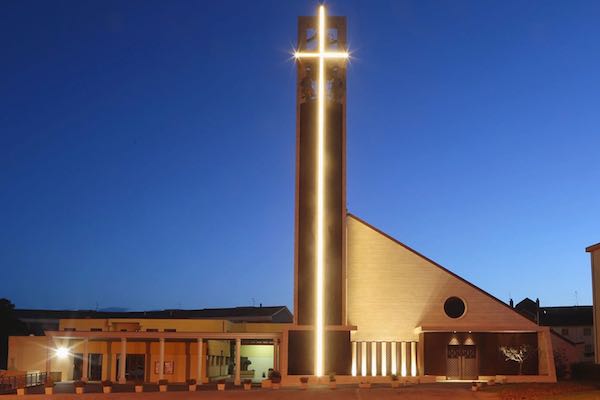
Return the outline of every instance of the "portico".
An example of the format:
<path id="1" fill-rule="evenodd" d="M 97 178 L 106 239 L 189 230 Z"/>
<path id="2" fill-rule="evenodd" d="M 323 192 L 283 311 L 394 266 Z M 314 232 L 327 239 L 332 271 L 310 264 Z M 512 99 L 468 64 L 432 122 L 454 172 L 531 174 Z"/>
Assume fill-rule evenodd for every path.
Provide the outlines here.
<path id="1" fill-rule="evenodd" d="M 46 331 L 47 346 L 45 366 L 47 372 L 65 370 L 64 364 L 76 363 L 80 358 L 82 366 L 79 379 L 88 381 L 90 353 L 100 354 L 105 362 L 102 366 L 102 380 L 113 380 L 121 383 L 140 380 L 150 382 L 166 379 L 172 382 L 181 382 L 194 378 L 198 384 L 206 383 L 212 378 L 232 378 L 235 385 L 242 384 L 242 356 L 244 346 L 272 346 L 272 369 L 279 366 L 279 345 L 282 333 L 207 332 L 193 332 L 103 331 Z M 221 349 L 217 351 L 209 351 L 209 347 Z M 233 370 L 233 377 L 229 374 L 231 366 Z M 120 360 L 126 360 L 124 366 Z"/>

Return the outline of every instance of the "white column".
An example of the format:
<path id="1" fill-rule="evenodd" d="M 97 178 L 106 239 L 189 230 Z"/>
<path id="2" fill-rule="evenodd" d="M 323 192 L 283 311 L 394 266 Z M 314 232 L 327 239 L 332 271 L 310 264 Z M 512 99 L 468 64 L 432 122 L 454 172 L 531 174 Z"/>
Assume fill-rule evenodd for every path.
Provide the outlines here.
<path id="1" fill-rule="evenodd" d="M 159 380 L 165 379 L 164 378 L 164 363 L 165 343 L 165 339 L 160 337 L 159 342 L 160 346 L 159 347 Z"/>
<path id="2" fill-rule="evenodd" d="M 401 374 L 402 378 L 407 376 L 406 359 L 406 355 L 407 351 L 406 342 L 401 342 Z"/>
<path id="3" fill-rule="evenodd" d="M 204 362 L 203 355 L 203 341 L 202 337 L 197 339 L 198 349 L 197 370 L 197 383 L 198 385 L 202 385 L 203 381 L 203 360 Z"/>
<path id="4" fill-rule="evenodd" d="M 47 375 L 47 379 L 49 379 L 49 376 L 51 372 L 51 359 L 54 349 L 54 342 L 52 338 L 48 337 L 47 343 L 46 356 L 46 364 L 45 366 Z"/>
<path id="5" fill-rule="evenodd" d="M 387 349 L 386 342 L 382 342 L 381 345 L 381 375 L 383 376 L 387 376 Z"/>
<path id="6" fill-rule="evenodd" d="M 89 381 L 88 380 L 89 363 L 88 342 L 89 342 L 87 337 L 83 341 L 83 350 L 82 371 L 82 375 L 81 380 L 85 382 Z"/>
<path id="7" fill-rule="evenodd" d="M 127 342 L 126 338 L 121 338 L 121 347 L 119 365 L 119 383 L 126 383 L 126 346 Z"/>
<path id="8" fill-rule="evenodd" d="M 411 374 L 413 377 L 417 376 L 417 368 L 416 349 L 416 342 L 412 341 L 414 342 L 411 342 Z"/>
<path id="9" fill-rule="evenodd" d="M 357 344 L 356 342 L 352 342 L 352 376 L 357 376 Z"/>
<path id="10" fill-rule="evenodd" d="M 371 342 L 371 375 L 376 377 L 377 373 L 377 342 Z"/>
<path id="11" fill-rule="evenodd" d="M 274 349 L 275 353 L 274 368 L 278 371 L 280 371 L 280 344 L 279 339 L 275 339 L 275 347 Z"/>
<path id="12" fill-rule="evenodd" d="M 235 372 L 234 385 L 238 386 L 241 385 L 241 338 L 236 338 L 236 347 L 235 352 L 236 350 L 235 359 Z M 274 346 L 274 353 L 276 352 L 275 349 L 275 343 Z M 275 369 L 275 364 L 274 367 Z"/>
<path id="13" fill-rule="evenodd" d="M 367 343 L 363 341 L 362 343 L 361 341 L 361 374 L 363 377 L 367 375 Z"/>
<path id="14" fill-rule="evenodd" d="M 393 375 L 397 375 L 397 349 L 396 342 L 391 342 L 391 349 L 390 353 L 391 359 L 391 374 Z"/>

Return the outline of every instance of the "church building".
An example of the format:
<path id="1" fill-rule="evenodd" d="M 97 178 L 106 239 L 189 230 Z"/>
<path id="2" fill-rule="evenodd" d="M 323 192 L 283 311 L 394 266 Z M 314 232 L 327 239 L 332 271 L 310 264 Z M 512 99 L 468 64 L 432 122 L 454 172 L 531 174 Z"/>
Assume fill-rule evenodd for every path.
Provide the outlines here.
<path id="1" fill-rule="evenodd" d="M 74 349 L 82 359 L 83 377 L 90 379 L 91 347 L 104 361 L 97 378 L 127 381 L 132 371 L 143 369 L 143 380 L 153 381 L 166 378 L 178 381 L 197 377 L 200 382 L 208 382 L 213 377 L 229 376 L 236 385 L 245 377 L 261 381 L 262 371 L 250 373 L 243 361 L 252 359 L 254 352 L 260 353 L 255 363 L 281 371 L 283 385 L 299 385 L 301 377 L 309 377 L 309 382 L 325 381 L 334 373 L 339 384 L 359 381 L 388 382 L 393 374 L 401 380 L 419 382 L 458 380 L 497 380 L 515 382 L 555 382 L 556 378 L 550 330 L 523 316 L 508 305 L 348 211 L 346 207 L 346 84 L 348 53 L 345 17 L 327 16 L 325 7 L 320 5 L 317 16 L 298 18 L 296 114 L 296 153 L 294 283 L 293 319 L 289 320 L 236 320 L 228 316 L 191 319 L 138 317 L 126 319 L 63 319 L 58 330 L 45 330 L 45 337 L 11 338 L 9 359 L 16 370 L 54 372 L 59 365 L 63 380 L 73 379 L 72 366 L 64 367 L 61 362 L 73 364 L 73 355 L 65 361 L 57 360 L 59 348 Z M 127 361 L 124 369 L 119 360 Z"/>

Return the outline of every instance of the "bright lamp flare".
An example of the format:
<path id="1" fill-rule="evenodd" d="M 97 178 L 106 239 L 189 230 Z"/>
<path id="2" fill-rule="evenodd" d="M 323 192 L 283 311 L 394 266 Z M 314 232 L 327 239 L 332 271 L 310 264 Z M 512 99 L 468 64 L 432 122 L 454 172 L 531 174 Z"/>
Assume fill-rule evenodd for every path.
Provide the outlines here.
<path id="1" fill-rule="evenodd" d="M 314 58 L 318 59 L 317 97 L 318 107 L 317 130 L 317 193 L 316 197 L 317 211 L 316 256 L 316 275 L 315 350 L 315 376 L 323 376 L 324 372 L 324 266 L 324 231 L 325 227 L 324 216 L 325 192 L 324 181 L 325 161 L 324 157 L 325 149 L 325 87 L 326 83 L 325 64 L 325 59 L 340 59 L 344 60 L 349 58 L 349 53 L 342 51 L 328 52 L 325 45 L 326 29 L 325 7 L 320 5 L 318 15 L 318 52 L 294 52 L 294 58 L 298 60 L 302 58 Z"/>
<path id="2" fill-rule="evenodd" d="M 56 357 L 60 359 L 64 359 L 68 357 L 69 356 L 69 352 L 68 348 L 64 347 L 60 347 L 56 349 L 55 352 Z"/>

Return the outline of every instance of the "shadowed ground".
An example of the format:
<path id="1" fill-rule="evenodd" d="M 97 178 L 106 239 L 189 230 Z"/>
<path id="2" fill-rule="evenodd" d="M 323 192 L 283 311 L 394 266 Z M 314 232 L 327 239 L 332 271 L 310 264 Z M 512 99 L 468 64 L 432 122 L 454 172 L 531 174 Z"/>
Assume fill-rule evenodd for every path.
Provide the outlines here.
<path id="1" fill-rule="evenodd" d="M 500 398 L 497 393 L 471 392 L 470 385 L 462 384 L 425 384 L 395 389 L 387 387 L 374 387 L 370 389 L 359 389 L 355 386 L 341 387 L 333 391 L 327 388 L 311 388 L 307 390 L 295 389 L 281 389 L 277 390 L 252 388 L 251 392 L 237 389 L 220 392 L 213 390 L 203 390 L 196 392 L 186 392 L 182 391 L 162 393 L 158 392 L 142 393 L 113 393 L 109 394 L 93 393 L 87 393 L 83 395 L 77 395 L 70 393 L 57 393 L 51 396 L 33 394 L 19 397 L 15 395 L 0 396 L 0 400 L 27 399 L 40 399 L 44 398 L 56 400 L 77 399 L 119 399 L 128 400 L 155 399 L 159 400 L 166 399 L 184 400 L 221 399 L 225 400 L 233 399 L 302 400 L 322 399 L 333 400 L 351 399 L 362 400 L 385 400 L 389 399 L 416 400 L 432 399 L 447 400 L 495 400 Z"/>

